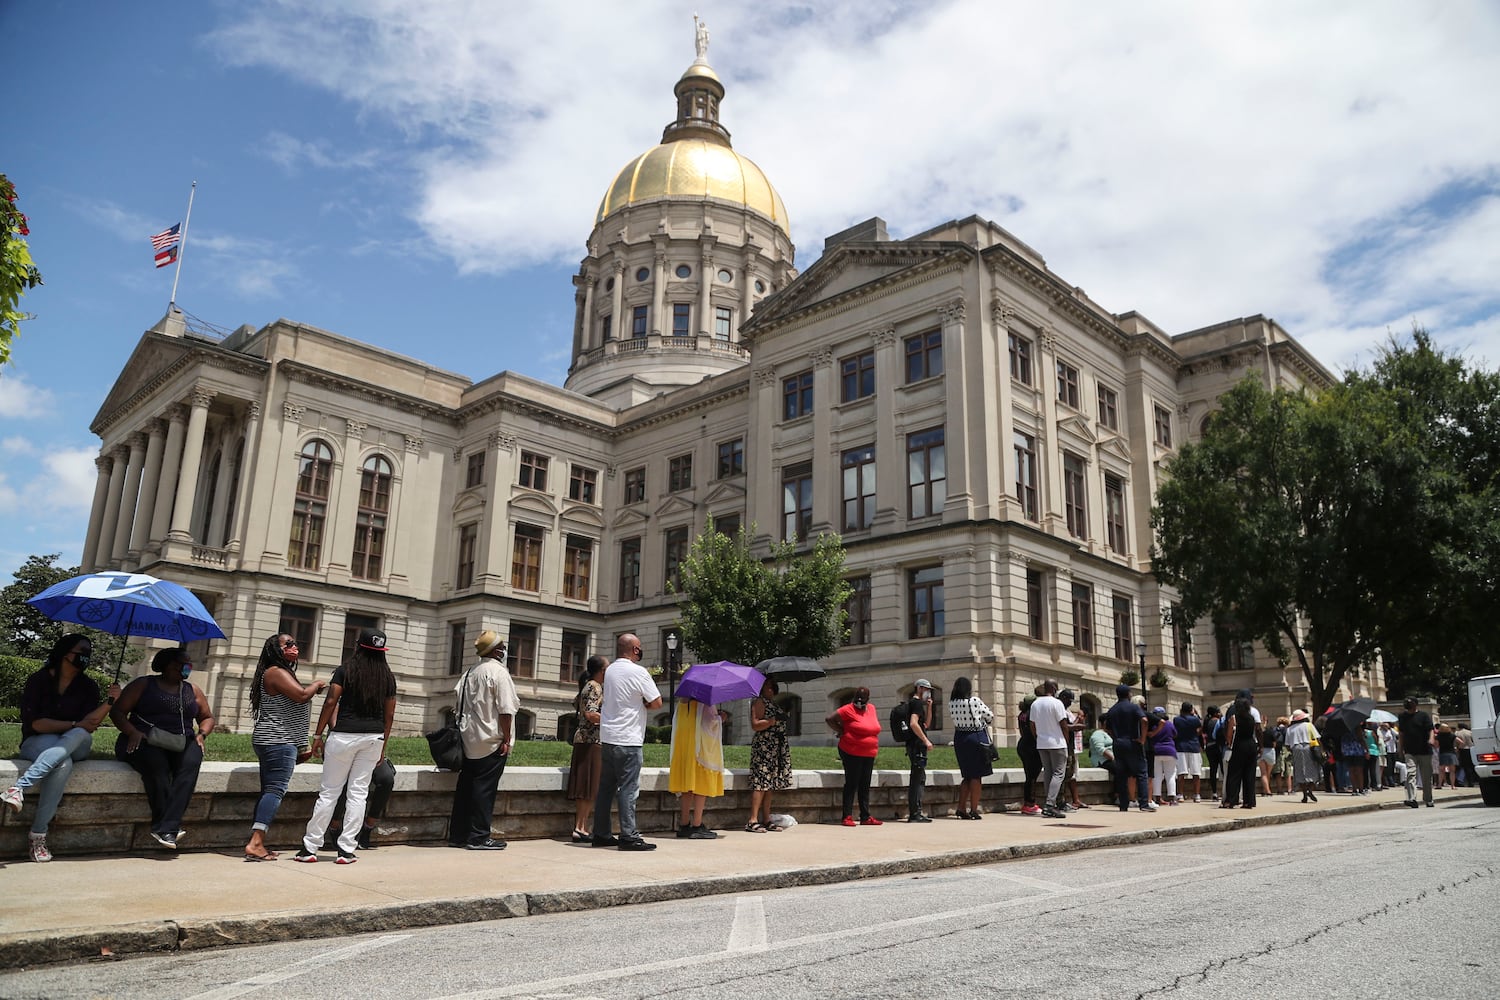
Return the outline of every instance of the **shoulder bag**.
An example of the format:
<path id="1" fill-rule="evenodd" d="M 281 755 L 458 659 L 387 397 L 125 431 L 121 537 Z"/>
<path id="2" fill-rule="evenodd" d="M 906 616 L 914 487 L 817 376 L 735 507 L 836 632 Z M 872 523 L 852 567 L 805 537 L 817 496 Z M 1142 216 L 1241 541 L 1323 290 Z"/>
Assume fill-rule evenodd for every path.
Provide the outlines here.
<path id="1" fill-rule="evenodd" d="M 439 729 L 425 734 L 435 766 L 440 770 L 457 771 L 461 769 L 465 758 L 460 728 L 464 712 L 464 702 L 469 674 L 466 670 L 459 686 L 460 699 L 457 711 L 451 721 Z"/>

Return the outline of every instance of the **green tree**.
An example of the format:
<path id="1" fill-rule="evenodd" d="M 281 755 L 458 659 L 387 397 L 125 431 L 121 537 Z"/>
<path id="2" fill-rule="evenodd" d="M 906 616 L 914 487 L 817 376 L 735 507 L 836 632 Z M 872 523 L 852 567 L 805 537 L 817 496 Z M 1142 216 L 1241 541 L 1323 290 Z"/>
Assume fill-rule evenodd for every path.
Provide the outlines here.
<path id="1" fill-rule="evenodd" d="M 684 644 L 705 662 L 726 659 L 750 665 L 776 655 L 795 655 L 818 659 L 837 651 L 847 634 L 845 603 L 852 589 L 843 578 L 844 552 L 838 535 L 822 535 L 809 552 L 799 553 L 792 543 L 775 543 L 768 561 L 753 556 L 744 527 L 732 537 L 714 530 L 711 518 L 682 563 L 680 592 L 686 596 L 679 612 Z"/>
<path id="2" fill-rule="evenodd" d="M 88 633 L 93 641 L 93 663 L 101 669 L 107 669 L 111 675 L 124 647 L 126 662 L 134 664 L 142 658 L 141 650 L 128 645 L 124 639 L 108 634 L 85 629 L 75 624 L 54 621 L 26 602 L 49 587 L 79 574 L 80 567 L 61 567 L 56 564 L 61 554 L 32 555 L 14 573 L 13 582 L 0 589 L 0 654 L 42 661 L 47 656 L 56 640 L 66 633 L 81 631 Z"/>
<path id="3" fill-rule="evenodd" d="M 27 217 L 16 206 L 16 192 L 12 183 L 4 174 L 0 174 L 0 367 L 8 361 L 12 342 L 19 332 L 19 323 L 30 317 L 19 309 L 19 301 L 26 291 L 42 284 L 41 275 L 33 263 L 25 237 L 30 233 Z"/>

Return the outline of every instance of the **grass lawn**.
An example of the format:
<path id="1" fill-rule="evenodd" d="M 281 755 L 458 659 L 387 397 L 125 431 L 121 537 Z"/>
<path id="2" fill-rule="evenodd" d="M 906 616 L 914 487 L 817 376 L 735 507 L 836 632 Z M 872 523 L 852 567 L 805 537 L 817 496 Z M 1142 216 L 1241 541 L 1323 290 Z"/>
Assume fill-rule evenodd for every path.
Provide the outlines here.
<path id="1" fill-rule="evenodd" d="M 542 766 L 567 767 L 572 749 L 569 744 L 551 741 L 522 741 L 514 746 L 509 762 L 510 766 Z M 255 761 L 250 735 L 216 731 L 206 741 L 206 759 L 214 761 Z M 839 770 L 841 766 L 836 747 L 792 747 L 793 769 L 814 770 Z M 389 748 L 390 759 L 396 764 L 427 765 L 432 763 L 426 740 L 421 737 L 392 737 Z M 109 726 L 102 726 L 94 733 L 92 758 L 111 760 L 118 732 Z M 20 726 L 16 723 L 0 724 L 0 758 L 15 758 L 20 742 Z M 895 747 L 883 747 L 878 754 L 876 768 L 907 770 L 907 759 L 903 750 Z M 957 766 L 952 746 L 937 746 L 930 752 L 929 770 L 954 770 Z M 670 748 L 664 744 L 649 744 L 644 747 L 644 765 L 654 767 L 668 767 Z M 731 768 L 749 768 L 749 746 L 724 747 L 726 765 Z M 1002 747 L 995 767 L 1012 768 L 1020 766 L 1014 749 Z"/>

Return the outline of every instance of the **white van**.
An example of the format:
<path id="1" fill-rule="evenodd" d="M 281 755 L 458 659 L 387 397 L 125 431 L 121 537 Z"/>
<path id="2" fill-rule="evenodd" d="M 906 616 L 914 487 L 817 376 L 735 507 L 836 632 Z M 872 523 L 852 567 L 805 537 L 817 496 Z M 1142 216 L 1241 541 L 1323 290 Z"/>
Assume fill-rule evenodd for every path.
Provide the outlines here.
<path id="1" fill-rule="evenodd" d="M 1472 755 L 1484 803 L 1489 806 L 1500 806 L 1500 674 L 1469 679 L 1470 724 L 1473 735 Z"/>

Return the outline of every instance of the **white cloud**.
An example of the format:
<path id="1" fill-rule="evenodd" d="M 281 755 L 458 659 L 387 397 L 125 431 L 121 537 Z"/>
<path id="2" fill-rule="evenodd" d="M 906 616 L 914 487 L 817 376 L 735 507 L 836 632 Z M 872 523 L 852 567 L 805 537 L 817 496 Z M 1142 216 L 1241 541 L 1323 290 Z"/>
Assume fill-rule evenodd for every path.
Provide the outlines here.
<path id="1" fill-rule="evenodd" d="M 29 439 L 19 436 L 9 436 L 0 441 L 0 453 L 12 456 L 24 456 L 36 454 L 36 447 Z"/>
<path id="2" fill-rule="evenodd" d="M 294 172 L 304 164 L 315 168 L 336 170 L 351 169 L 367 169 L 379 163 L 378 155 L 372 151 L 340 151 L 327 139 L 309 140 L 298 139 L 282 131 L 272 131 L 266 135 L 259 148 L 262 154 L 289 172 Z"/>
<path id="3" fill-rule="evenodd" d="M 50 416 L 55 403 L 55 396 L 50 390 L 33 385 L 23 377 L 9 372 L 0 372 L 0 417 L 11 419 L 30 419 Z"/>
<path id="4" fill-rule="evenodd" d="M 1486 4 L 1154 4 L 1150 5 L 830 2 L 811 6 L 789 0 L 711 10 L 711 60 L 728 87 L 723 116 L 739 150 L 764 168 L 786 200 L 806 268 L 828 234 L 877 213 L 901 236 L 971 212 L 991 217 L 1043 252 L 1054 270 L 1112 310 L 1138 309 L 1172 331 L 1257 312 L 1273 315 L 1335 366 L 1351 358 L 1361 335 L 1415 313 L 1472 326 L 1480 349 L 1500 356 L 1493 286 L 1500 130 L 1476 126 L 1471 95 L 1500 92 L 1500 12 Z M 569 265 L 579 258 L 591 212 L 616 168 L 653 143 L 673 113 L 670 84 L 691 59 L 691 25 L 678 4 L 493 5 L 474 0 L 278 0 L 235 12 L 212 40 L 228 60 L 265 67 L 323 88 L 398 131 L 392 153 L 416 172 L 415 219 L 464 272 L 500 272 L 539 262 Z M 1447 221 L 1407 218 L 1447 184 L 1472 182 L 1490 193 Z M 362 154 L 289 140 L 287 157 L 298 162 L 357 165 Z"/>

